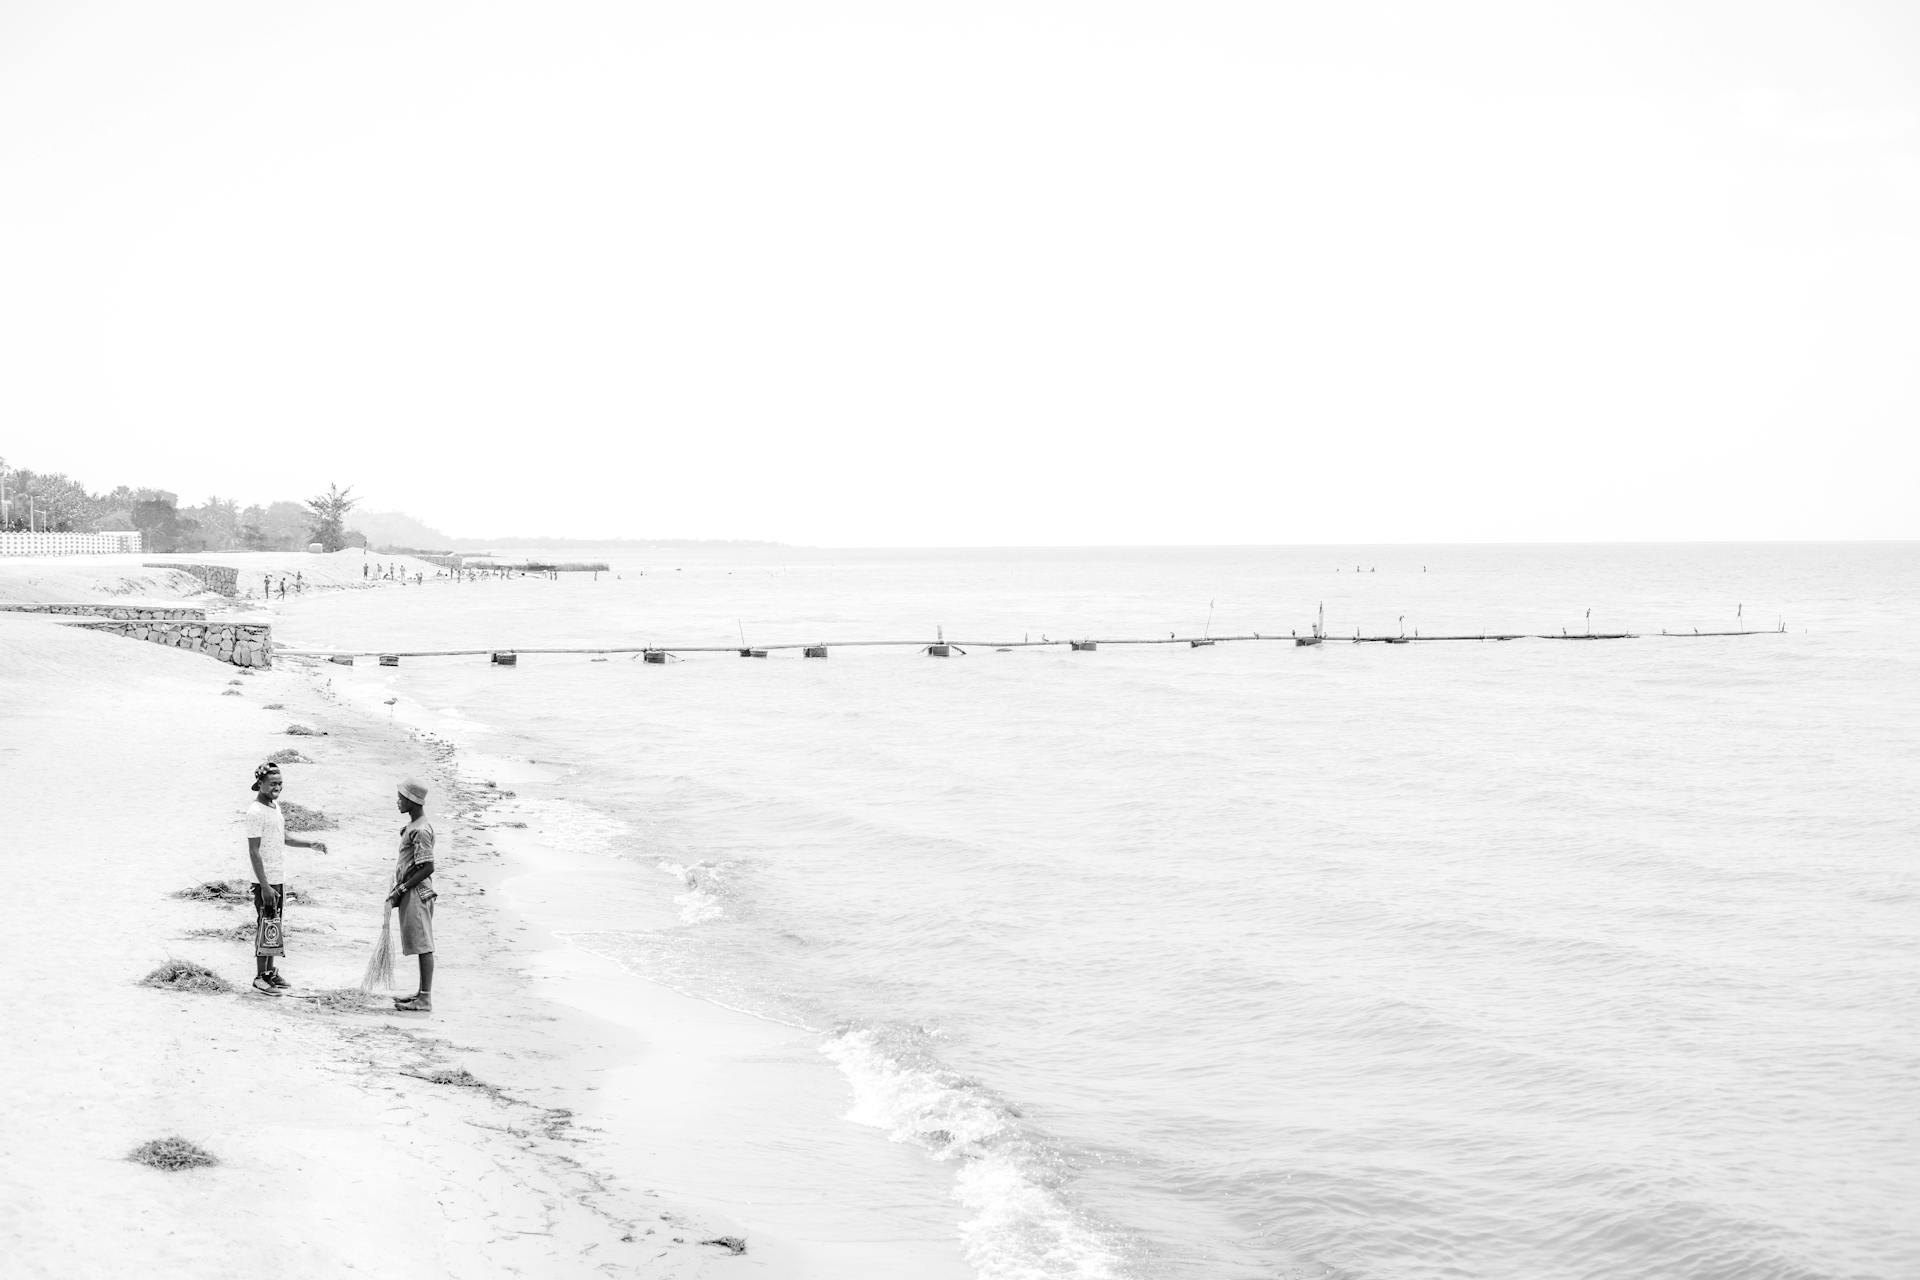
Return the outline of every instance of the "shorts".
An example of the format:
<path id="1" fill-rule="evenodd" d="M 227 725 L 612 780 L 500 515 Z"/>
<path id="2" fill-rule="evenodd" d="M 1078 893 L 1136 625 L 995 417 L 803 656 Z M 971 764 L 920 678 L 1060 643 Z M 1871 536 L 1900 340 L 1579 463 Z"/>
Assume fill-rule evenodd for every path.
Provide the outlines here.
<path id="1" fill-rule="evenodd" d="M 253 903 L 256 914 L 255 939 L 255 958 L 281 957 L 285 955 L 284 928 L 275 928 L 270 934 L 261 927 L 264 920 L 283 920 L 286 897 L 283 883 L 272 885 L 276 895 L 275 907 L 270 912 L 264 909 L 262 887 L 257 881 L 251 885 Z"/>
<path id="2" fill-rule="evenodd" d="M 398 903 L 402 955 L 416 955 L 434 952 L 433 923 L 433 909 L 437 896 L 430 893 L 424 897 L 416 890 L 409 890 Z"/>

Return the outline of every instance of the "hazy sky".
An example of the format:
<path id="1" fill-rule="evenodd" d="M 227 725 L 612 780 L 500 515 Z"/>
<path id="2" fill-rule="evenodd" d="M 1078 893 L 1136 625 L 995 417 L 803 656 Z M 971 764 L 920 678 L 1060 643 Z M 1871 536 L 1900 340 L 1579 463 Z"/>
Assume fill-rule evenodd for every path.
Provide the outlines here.
<path id="1" fill-rule="evenodd" d="M 341 484 L 450 532 L 765 538 L 819 545 L 1920 537 L 1920 4 L 1890 3 L 1251 3 L 573 2 L 0 1 L 0 456 L 103 488 L 126 482 L 263 502 Z"/>

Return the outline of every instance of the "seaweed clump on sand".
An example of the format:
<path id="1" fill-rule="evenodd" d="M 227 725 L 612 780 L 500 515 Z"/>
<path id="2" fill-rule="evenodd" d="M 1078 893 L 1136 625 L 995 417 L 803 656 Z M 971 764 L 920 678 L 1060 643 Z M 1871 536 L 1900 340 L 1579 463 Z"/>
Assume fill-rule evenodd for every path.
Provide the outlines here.
<path id="1" fill-rule="evenodd" d="M 463 1067 L 455 1068 L 434 1068 L 424 1072 L 401 1072 L 401 1074 L 437 1084 L 476 1089 L 491 1093 L 497 1093 L 497 1089 L 476 1077 Z"/>
<path id="2" fill-rule="evenodd" d="M 245 922 L 225 927 L 212 927 L 189 930 L 184 936 L 191 939 L 198 939 L 237 942 L 250 942 L 255 938 L 257 925 Z"/>
<path id="3" fill-rule="evenodd" d="M 217 1158 L 189 1140 L 176 1136 L 152 1140 L 131 1151 L 126 1158 L 133 1162 L 168 1171 L 214 1166 L 219 1163 Z"/>
<path id="4" fill-rule="evenodd" d="M 179 899 L 211 901 L 232 905 L 252 905 L 252 891 L 250 882 L 237 880 L 224 880 L 203 882 L 175 892 L 172 896 Z M 306 894 L 290 888 L 285 891 L 285 897 L 290 901 L 307 902 Z"/>
<path id="5" fill-rule="evenodd" d="M 285 822 L 286 831 L 301 832 L 334 829 L 337 824 L 324 812 L 284 800 L 279 803 Z"/>
<path id="6" fill-rule="evenodd" d="M 319 991 L 308 998 L 316 1010 L 325 1013 L 366 1012 L 378 1007 L 378 1003 L 354 988 L 340 988 Z"/>
<path id="7" fill-rule="evenodd" d="M 287 736 L 326 736 L 326 732 L 306 725 L 296 723 L 288 726 L 284 731 Z"/>
<path id="8" fill-rule="evenodd" d="M 194 962 L 176 959 L 170 959 L 141 979 L 143 984 L 158 989 L 216 994 L 229 992 L 233 989 L 227 981 L 205 967 Z"/>
<path id="9" fill-rule="evenodd" d="M 173 897 L 183 899 L 226 902 L 231 903 L 251 903 L 251 886 L 246 882 L 230 880 L 204 882 L 176 892 Z"/>
<path id="10" fill-rule="evenodd" d="M 289 748 L 273 753 L 267 757 L 268 761 L 277 764 L 309 764 L 314 762 L 297 750 Z"/>

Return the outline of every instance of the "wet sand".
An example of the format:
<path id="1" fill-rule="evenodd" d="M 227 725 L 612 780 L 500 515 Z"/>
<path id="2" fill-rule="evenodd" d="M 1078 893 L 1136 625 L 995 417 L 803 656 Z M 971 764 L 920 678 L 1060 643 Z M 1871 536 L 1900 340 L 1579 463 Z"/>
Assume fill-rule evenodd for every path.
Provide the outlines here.
<path id="1" fill-rule="evenodd" d="M 967 1276 L 951 1241 L 863 1239 L 835 1214 L 831 1161 L 873 1156 L 820 1099 L 821 1060 L 809 1035 L 675 995 L 563 943 L 569 897 L 598 870 L 501 823 L 496 809 L 510 783 L 474 777 L 445 742 L 341 703 L 322 664 L 286 662 L 254 674 L 197 655 L 78 629 L 44 617 L 0 613 L 0 803 L 7 815 L 6 983 L 0 985 L 0 1095 L 8 1099 L 0 1158 L 0 1248 L 15 1274 L 65 1276 L 137 1267 L 160 1274 L 227 1276 L 340 1274 L 762 1276 Z M 253 992 L 249 906 L 174 896 L 197 884 L 248 879 L 238 822 L 256 762 L 289 747 L 312 762 L 286 764 L 284 798 L 329 815 L 328 854 L 288 849 L 288 996 Z M 387 997 L 358 994 L 393 860 L 393 782 L 419 775 L 448 854 L 438 882 L 436 1011 L 397 1014 Z M 38 573 L 17 563 L 0 567 L 0 599 L 87 599 L 87 567 L 68 560 Z M 213 1167 L 165 1173 L 125 1159 L 138 1144 L 176 1134 L 216 1156 Z M 149 989 L 139 979 L 173 957 L 200 963 L 234 986 L 222 995 Z M 819 1160 L 810 1184 L 764 1174 L 767 1143 Z M 413 990 L 414 961 L 395 959 L 399 992 Z M 132 591 L 177 604 L 149 580 Z M 903 1150 L 903 1178 L 928 1177 Z M 744 1238 L 746 1253 L 702 1241 Z M 436 1083 L 463 1070 L 475 1084 Z"/>

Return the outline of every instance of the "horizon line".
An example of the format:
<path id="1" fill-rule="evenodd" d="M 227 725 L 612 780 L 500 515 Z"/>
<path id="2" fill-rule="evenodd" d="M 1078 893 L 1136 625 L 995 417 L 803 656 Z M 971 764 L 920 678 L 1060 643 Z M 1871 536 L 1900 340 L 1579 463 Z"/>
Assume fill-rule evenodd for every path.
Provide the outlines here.
<path id="1" fill-rule="evenodd" d="M 682 545 L 728 547 L 760 547 L 815 551 L 876 550 L 1143 550 L 1185 549 L 1208 550 L 1314 547 L 1599 546 L 1712 546 L 1867 545 L 1920 543 L 1920 535 L 1908 537 L 1725 538 L 1621 538 L 1461 539 L 1422 541 L 1206 542 L 970 543 L 816 543 L 740 538 L 634 537 L 575 537 L 551 535 L 521 535 L 495 538 L 448 537 L 448 544 L 487 544 L 510 547 L 532 543 L 558 543 L 585 546 L 632 545 Z M 458 545 L 449 545 L 450 552 L 466 549 Z"/>

